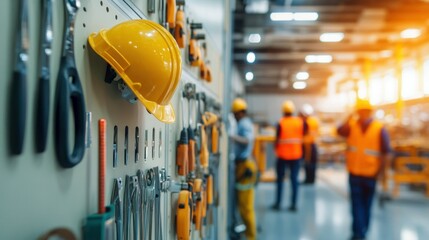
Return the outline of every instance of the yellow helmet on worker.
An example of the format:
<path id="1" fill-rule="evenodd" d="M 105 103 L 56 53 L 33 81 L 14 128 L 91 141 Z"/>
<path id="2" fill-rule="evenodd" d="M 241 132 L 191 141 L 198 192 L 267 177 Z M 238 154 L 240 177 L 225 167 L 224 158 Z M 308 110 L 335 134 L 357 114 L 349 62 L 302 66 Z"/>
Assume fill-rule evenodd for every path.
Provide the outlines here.
<path id="1" fill-rule="evenodd" d="M 171 123 L 175 121 L 175 115 L 174 110 L 170 102 L 181 78 L 181 55 L 180 50 L 175 40 L 169 32 L 160 25 L 154 22 L 148 20 L 138 19 L 123 22 L 107 30 L 103 29 L 96 33 L 91 34 L 88 39 L 89 43 L 96 53 L 104 59 L 116 71 L 138 99 L 146 108 L 151 113 L 159 120 L 166 123 Z"/>
<path id="2" fill-rule="evenodd" d="M 295 106 L 293 102 L 288 100 L 286 101 L 284 101 L 282 105 L 282 110 L 284 114 L 290 114 L 294 113 L 295 109 Z"/>
<path id="3" fill-rule="evenodd" d="M 231 107 L 231 111 L 234 113 L 236 113 L 242 111 L 247 110 L 247 104 L 245 100 L 241 98 L 236 98 L 233 102 Z"/>
<path id="4" fill-rule="evenodd" d="M 370 102 L 369 100 L 365 99 L 357 99 L 355 108 L 357 109 L 355 110 L 373 110 L 374 108 Z"/>

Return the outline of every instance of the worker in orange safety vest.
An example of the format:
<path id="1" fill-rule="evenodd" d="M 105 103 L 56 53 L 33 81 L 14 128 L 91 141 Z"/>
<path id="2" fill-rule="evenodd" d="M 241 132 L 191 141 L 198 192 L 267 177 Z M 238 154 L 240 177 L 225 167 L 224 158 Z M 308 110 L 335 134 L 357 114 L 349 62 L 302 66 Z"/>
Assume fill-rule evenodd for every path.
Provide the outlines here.
<path id="1" fill-rule="evenodd" d="M 272 207 L 272 209 L 277 211 L 281 209 L 281 201 L 283 189 L 283 184 L 286 166 L 290 169 L 291 195 L 291 203 L 288 210 L 294 213 L 297 209 L 296 206 L 298 190 L 298 175 L 300 167 L 300 161 L 303 156 L 302 146 L 303 138 L 307 131 L 307 125 L 303 119 L 294 115 L 295 107 L 292 101 L 285 101 L 282 106 L 283 116 L 280 120 L 277 129 L 277 135 L 275 143 L 275 148 L 277 157 L 276 168 L 277 179 L 276 180 L 277 186 L 276 197 L 276 201 Z"/>
<path id="2" fill-rule="evenodd" d="M 372 118 L 373 111 L 373 107 L 368 100 L 364 100 L 358 99 L 356 104 L 357 120 L 352 113 L 348 118 L 337 130 L 339 135 L 347 138 L 346 164 L 349 174 L 350 196 L 351 200 L 353 240 L 361 239 L 365 239 L 367 233 L 370 225 L 371 208 L 376 188 L 376 181 L 378 177 L 384 178 L 384 166 L 388 159 L 391 150 L 389 137 L 387 132 L 382 123 Z"/>

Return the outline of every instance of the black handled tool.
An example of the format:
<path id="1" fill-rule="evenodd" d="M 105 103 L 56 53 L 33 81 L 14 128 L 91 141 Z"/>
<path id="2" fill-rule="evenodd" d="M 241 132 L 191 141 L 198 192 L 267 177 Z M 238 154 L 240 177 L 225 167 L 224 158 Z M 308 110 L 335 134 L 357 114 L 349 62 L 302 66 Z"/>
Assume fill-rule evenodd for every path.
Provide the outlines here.
<path id="1" fill-rule="evenodd" d="M 39 65 L 39 80 L 36 107 L 36 123 L 35 127 L 36 133 L 35 132 L 36 151 L 40 153 L 45 151 L 47 142 L 47 137 L 49 121 L 50 99 L 50 86 L 49 82 L 50 74 L 50 70 L 49 65 L 53 38 L 52 19 L 52 0 L 42 0 L 42 7 L 41 11 L 42 15 L 40 39 Z"/>
<path id="2" fill-rule="evenodd" d="M 55 140 L 57 157 L 60 165 L 65 168 L 70 168 L 81 162 L 85 149 L 85 104 L 83 92 L 79 77 L 77 72 L 74 58 L 73 39 L 74 25 L 76 13 L 81 3 L 77 0 L 64 0 L 65 20 L 64 24 L 63 53 L 60 62 L 60 67 L 57 80 L 55 118 Z M 75 136 L 73 150 L 70 155 L 69 146 L 69 108 L 71 105 L 74 118 Z"/>
<path id="3" fill-rule="evenodd" d="M 18 16 L 16 30 L 16 39 L 14 67 L 10 91 L 9 108 L 9 146 L 11 154 L 17 155 L 22 153 L 24 141 L 26 120 L 27 102 L 27 82 L 26 84 L 28 55 L 29 41 L 28 18 L 28 0 L 20 0 L 18 4 L 19 13 Z"/>

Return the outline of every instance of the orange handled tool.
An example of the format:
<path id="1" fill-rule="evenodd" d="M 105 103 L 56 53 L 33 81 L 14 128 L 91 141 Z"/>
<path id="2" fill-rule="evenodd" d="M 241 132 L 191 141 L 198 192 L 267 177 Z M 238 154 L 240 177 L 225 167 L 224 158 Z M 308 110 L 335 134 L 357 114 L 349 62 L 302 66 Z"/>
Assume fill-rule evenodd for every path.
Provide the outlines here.
<path id="1" fill-rule="evenodd" d="M 98 190 L 98 213 L 101 214 L 105 213 L 105 203 L 104 199 L 105 193 L 105 184 L 106 162 L 106 120 L 104 119 L 100 119 L 98 123 L 99 127 L 99 178 L 98 184 L 99 182 Z"/>
<path id="2" fill-rule="evenodd" d="M 195 228 L 196 230 L 200 230 L 201 229 L 202 221 L 202 198 L 201 194 L 202 190 L 202 180 L 200 179 L 195 179 L 194 182 L 193 189 L 194 195 L 195 209 L 193 213 L 193 223 L 195 224 Z"/>
<path id="3" fill-rule="evenodd" d="M 167 0 L 167 19 L 166 19 L 169 29 L 173 29 L 175 28 L 176 20 L 176 0 Z"/>
<path id="4" fill-rule="evenodd" d="M 186 35 L 185 30 L 185 23 L 186 25 L 185 15 L 184 11 L 183 6 L 185 2 L 183 1 L 177 1 L 177 5 L 179 6 L 176 13 L 176 25 L 174 29 L 174 37 L 180 49 L 185 47 L 185 39 Z"/>
<path id="5" fill-rule="evenodd" d="M 181 129 L 180 139 L 178 142 L 178 144 L 176 152 L 176 163 L 178 167 L 178 175 L 182 176 L 186 176 L 188 172 L 188 150 L 188 140 L 186 128 Z"/>
<path id="6" fill-rule="evenodd" d="M 207 178 L 207 190 L 206 188 L 207 196 L 207 204 L 209 205 L 213 204 L 213 176 L 210 174 Z"/>
<path id="7" fill-rule="evenodd" d="M 177 239 L 180 240 L 189 240 L 190 238 L 191 232 L 191 228 L 192 206 L 192 202 L 191 193 L 187 190 L 181 190 L 179 194 L 176 212 L 176 223 Z"/>
<path id="8" fill-rule="evenodd" d="M 200 66 L 200 78 L 204 80 L 206 79 L 207 71 L 206 65 L 205 65 L 204 61 L 201 61 L 199 68 Z"/>
<path id="9" fill-rule="evenodd" d="M 212 126 L 211 140 L 212 144 L 212 153 L 214 154 L 218 153 L 219 149 L 219 132 L 217 124 L 216 124 Z"/>
<path id="10" fill-rule="evenodd" d="M 201 140 L 200 155 L 200 163 L 203 168 L 208 168 L 209 164 L 209 153 L 207 143 L 207 136 L 205 131 L 205 127 L 206 126 L 202 125 L 200 127 Z"/>
<path id="11" fill-rule="evenodd" d="M 196 143 L 194 135 L 193 130 L 190 126 L 188 129 L 189 140 L 188 149 L 188 172 L 192 172 L 195 171 L 196 159 L 195 153 L 196 149 Z"/>
<path id="12" fill-rule="evenodd" d="M 211 70 L 210 66 L 206 65 L 206 75 L 205 80 L 210 83 L 211 81 L 212 83 L 212 79 Z"/>

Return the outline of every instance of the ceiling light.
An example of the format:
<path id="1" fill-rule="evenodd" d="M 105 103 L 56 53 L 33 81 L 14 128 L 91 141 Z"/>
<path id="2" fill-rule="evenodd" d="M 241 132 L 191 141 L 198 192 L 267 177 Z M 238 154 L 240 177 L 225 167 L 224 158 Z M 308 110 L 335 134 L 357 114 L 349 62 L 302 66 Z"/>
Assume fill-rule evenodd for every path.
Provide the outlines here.
<path id="1" fill-rule="evenodd" d="M 299 80 L 307 80 L 309 77 L 309 73 L 307 72 L 298 72 L 296 75 L 296 79 Z"/>
<path id="2" fill-rule="evenodd" d="M 412 28 L 408 28 L 410 29 L 406 29 L 401 32 L 400 35 L 403 38 L 409 39 L 412 38 L 417 38 L 421 35 L 421 31 L 420 29 Z"/>
<path id="3" fill-rule="evenodd" d="M 248 81 L 252 81 L 254 77 L 254 74 L 251 72 L 247 72 L 245 75 L 246 80 Z"/>
<path id="4" fill-rule="evenodd" d="M 332 62 L 333 59 L 331 55 L 308 55 L 305 57 L 305 61 L 308 63 L 328 63 Z"/>
<path id="5" fill-rule="evenodd" d="M 246 57 L 248 63 L 252 63 L 256 60 L 256 56 L 255 55 L 253 52 L 249 52 Z"/>
<path id="6" fill-rule="evenodd" d="M 298 81 L 293 83 L 293 88 L 296 89 L 300 90 L 301 89 L 305 89 L 307 87 L 307 83 L 306 82 Z"/>
<path id="7" fill-rule="evenodd" d="M 294 14 L 291 12 L 275 12 L 270 14 L 270 19 L 273 21 L 290 21 L 294 20 Z"/>
<path id="8" fill-rule="evenodd" d="M 316 21 L 318 18 L 318 13 L 314 12 L 295 12 L 293 16 L 293 20 L 298 21 Z"/>
<path id="9" fill-rule="evenodd" d="M 261 39 L 261 35 L 257 33 L 252 33 L 254 34 L 250 34 L 248 38 L 248 41 L 251 43 L 260 43 Z"/>
<path id="10" fill-rule="evenodd" d="M 339 42 L 343 40 L 344 38 L 344 33 L 340 32 L 334 32 L 332 33 L 325 33 L 321 34 L 319 39 L 320 39 L 321 42 Z"/>

